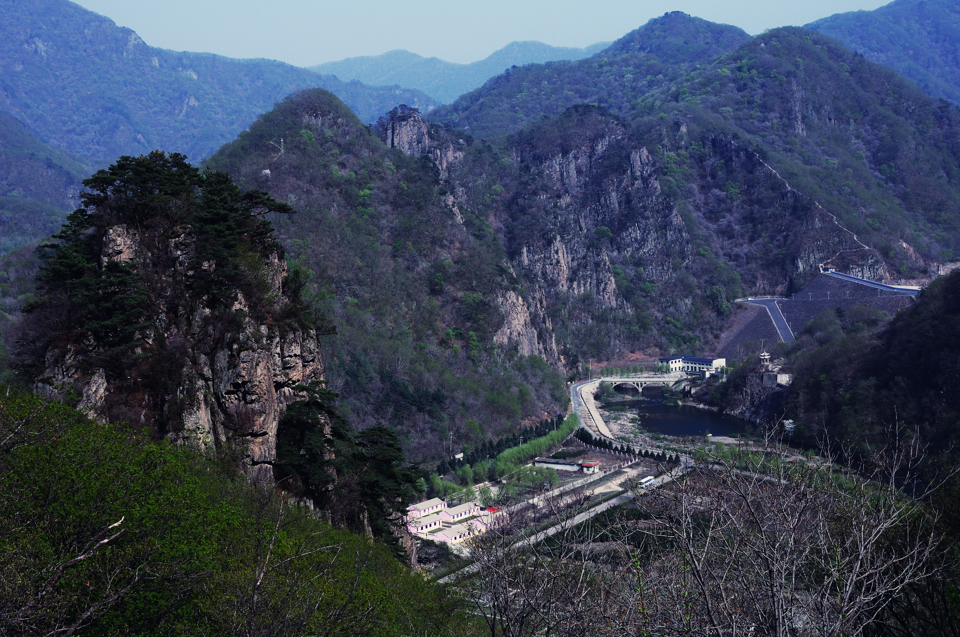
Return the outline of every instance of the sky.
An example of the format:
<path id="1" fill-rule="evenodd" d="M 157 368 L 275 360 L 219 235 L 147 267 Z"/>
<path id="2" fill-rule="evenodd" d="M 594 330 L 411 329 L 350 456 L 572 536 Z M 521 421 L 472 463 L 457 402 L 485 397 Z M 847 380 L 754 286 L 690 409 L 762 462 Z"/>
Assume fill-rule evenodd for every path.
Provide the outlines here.
<path id="1" fill-rule="evenodd" d="M 889 0 L 807 0 L 799 3 L 780 0 L 491 0 L 464 2 L 443 0 L 245 0 L 73 0 L 78 4 L 137 32 L 148 45 L 175 50 L 215 53 L 237 58 L 269 58 L 303 67 L 360 55 L 376 55 L 400 48 L 428 57 L 434 56 L 452 62 L 467 63 L 482 59 L 512 41 L 537 40 L 555 46 L 584 47 L 597 42 L 612 41 L 665 12 L 678 10 L 710 21 L 736 25 L 754 35 L 779 26 L 802 25 L 838 12 L 876 9 Z"/>

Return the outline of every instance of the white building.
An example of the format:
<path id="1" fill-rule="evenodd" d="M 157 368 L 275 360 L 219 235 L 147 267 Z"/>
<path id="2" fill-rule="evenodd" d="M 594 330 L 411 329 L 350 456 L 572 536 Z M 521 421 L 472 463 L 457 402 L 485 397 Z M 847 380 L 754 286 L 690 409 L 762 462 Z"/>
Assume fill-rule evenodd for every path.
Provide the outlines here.
<path id="1" fill-rule="evenodd" d="M 407 516 L 407 520 L 416 519 L 437 513 L 447 508 L 447 503 L 439 498 L 435 498 L 414 504 L 408 507 Z"/>
<path id="2" fill-rule="evenodd" d="M 533 463 L 533 466 L 538 467 L 550 468 L 559 471 L 577 472 L 581 470 L 581 466 L 579 462 L 548 458 L 536 458 Z"/>
<path id="3" fill-rule="evenodd" d="M 482 533 L 485 529 L 484 524 L 475 521 L 465 524 L 460 524 L 447 527 L 431 535 L 430 538 L 435 541 L 449 543 L 458 543 L 468 538 Z"/>
<path id="4" fill-rule="evenodd" d="M 718 358 L 698 357 L 682 355 L 677 356 L 661 357 L 659 360 L 662 365 L 667 365 L 670 372 L 676 372 L 697 373 L 702 375 L 706 378 L 713 374 L 718 373 L 726 366 L 726 362 L 725 358 Z"/>
<path id="5" fill-rule="evenodd" d="M 480 512 L 480 506 L 475 502 L 471 501 L 452 508 L 443 510 L 438 514 L 445 523 L 454 523 L 476 515 Z"/>
<path id="6" fill-rule="evenodd" d="M 407 525 L 408 529 L 412 534 L 419 535 L 424 535 L 434 530 L 442 527 L 443 523 L 443 519 L 439 513 L 413 519 L 408 519 Z"/>
<path id="7" fill-rule="evenodd" d="M 563 460 L 550 458 L 536 458 L 533 462 L 533 466 L 538 467 L 551 468 L 558 471 L 581 472 L 590 474 L 599 472 L 601 463 L 597 461 L 592 462 Z"/>

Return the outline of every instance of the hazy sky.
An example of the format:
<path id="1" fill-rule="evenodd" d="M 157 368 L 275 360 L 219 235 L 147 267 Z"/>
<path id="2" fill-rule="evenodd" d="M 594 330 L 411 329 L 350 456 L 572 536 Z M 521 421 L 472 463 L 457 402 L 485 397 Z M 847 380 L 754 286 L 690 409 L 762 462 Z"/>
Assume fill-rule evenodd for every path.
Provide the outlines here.
<path id="1" fill-rule="evenodd" d="M 492 0 L 464 2 L 441 0 L 73 0 L 80 5 L 108 17 L 120 25 L 134 29 L 149 45 L 176 50 L 211 52 L 239 58 L 264 57 L 304 66 L 361 55 L 375 55 L 398 48 L 455 62 L 471 62 L 483 58 L 513 40 L 537 40 L 556 46 L 582 47 L 601 41 L 612 41 L 667 11 L 679 10 L 715 22 L 735 24 L 753 35 L 778 26 L 805 24 L 834 13 L 863 9 L 870 10 L 886 4 L 888 0 L 808 0 L 796 3 L 779 0 Z"/>

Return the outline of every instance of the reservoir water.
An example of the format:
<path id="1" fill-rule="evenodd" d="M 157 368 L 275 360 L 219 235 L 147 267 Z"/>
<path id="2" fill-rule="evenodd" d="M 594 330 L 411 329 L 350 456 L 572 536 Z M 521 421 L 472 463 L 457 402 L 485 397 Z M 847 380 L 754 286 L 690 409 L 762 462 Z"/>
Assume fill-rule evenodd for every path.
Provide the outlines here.
<path id="1" fill-rule="evenodd" d="M 689 406 L 666 405 L 659 401 L 636 400 L 634 401 L 619 401 L 615 404 L 627 407 L 630 413 L 639 416 L 641 427 L 647 431 L 672 436 L 698 436 L 708 432 L 714 436 L 730 436 L 749 433 L 751 423 L 731 416 Z"/>

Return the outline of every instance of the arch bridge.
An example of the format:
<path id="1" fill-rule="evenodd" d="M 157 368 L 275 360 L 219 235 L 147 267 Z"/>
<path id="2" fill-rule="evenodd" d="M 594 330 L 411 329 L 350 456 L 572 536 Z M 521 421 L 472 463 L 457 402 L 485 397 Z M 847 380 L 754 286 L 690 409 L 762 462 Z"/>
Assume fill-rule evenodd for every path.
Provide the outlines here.
<path id="1" fill-rule="evenodd" d="M 642 393 L 642 389 L 646 386 L 657 386 L 664 387 L 672 385 L 678 379 L 673 375 L 668 376 L 628 377 L 603 377 L 599 379 L 602 382 L 610 383 L 615 390 L 619 387 L 630 387 Z"/>

